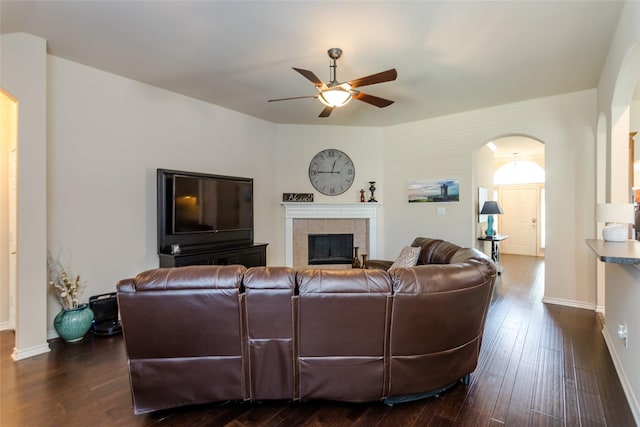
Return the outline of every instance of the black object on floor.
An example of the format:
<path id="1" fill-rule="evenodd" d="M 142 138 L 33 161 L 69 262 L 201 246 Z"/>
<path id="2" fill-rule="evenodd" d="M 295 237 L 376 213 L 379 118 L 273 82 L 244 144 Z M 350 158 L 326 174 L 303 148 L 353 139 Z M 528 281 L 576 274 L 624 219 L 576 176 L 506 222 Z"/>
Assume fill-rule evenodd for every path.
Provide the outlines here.
<path id="1" fill-rule="evenodd" d="M 116 295 L 116 292 L 92 296 L 89 298 L 89 305 L 94 314 L 94 318 L 91 331 L 96 335 L 103 336 L 109 336 L 118 334 L 123 331 L 118 319 L 118 307 Z"/>

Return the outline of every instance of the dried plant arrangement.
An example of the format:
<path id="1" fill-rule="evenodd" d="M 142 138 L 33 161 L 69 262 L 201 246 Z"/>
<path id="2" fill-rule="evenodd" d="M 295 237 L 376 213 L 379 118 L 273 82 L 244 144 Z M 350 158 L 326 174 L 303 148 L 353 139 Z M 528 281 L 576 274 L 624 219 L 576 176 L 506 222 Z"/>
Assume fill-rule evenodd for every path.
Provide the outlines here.
<path id="1" fill-rule="evenodd" d="M 48 279 L 49 287 L 53 289 L 60 303 L 64 309 L 74 309 L 78 307 L 80 298 L 86 286 L 86 282 L 81 280 L 80 276 L 72 274 L 69 267 L 64 267 L 60 261 L 59 257 L 54 257 L 48 253 L 47 259 Z"/>

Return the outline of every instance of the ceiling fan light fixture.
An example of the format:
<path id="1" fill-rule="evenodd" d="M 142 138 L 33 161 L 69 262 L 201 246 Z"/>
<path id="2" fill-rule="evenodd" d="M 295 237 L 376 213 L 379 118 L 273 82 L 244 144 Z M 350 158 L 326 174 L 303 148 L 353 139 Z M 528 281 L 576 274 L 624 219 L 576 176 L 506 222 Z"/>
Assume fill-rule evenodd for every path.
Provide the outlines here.
<path id="1" fill-rule="evenodd" d="M 352 96 L 350 91 L 343 88 L 339 86 L 336 86 L 320 92 L 319 98 L 321 102 L 325 105 L 329 107 L 340 107 L 345 105 L 351 100 Z"/>
<path id="2" fill-rule="evenodd" d="M 391 69 L 346 82 L 339 83 L 336 76 L 336 60 L 342 55 L 342 50 L 338 48 L 331 48 L 327 52 L 331 60 L 330 71 L 331 69 L 331 80 L 326 84 L 311 71 L 294 67 L 291 68 L 313 83 L 318 92 L 316 95 L 292 97 L 275 99 L 269 99 L 268 102 L 281 101 L 304 98 L 318 98 L 325 107 L 318 117 L 324 118 L 329 117 L 331 113 L 335 108 L 344 106 L 353 98 L 359 101 L 381 108 L 386 107 L 394 103 L 393 101 L 364 93 L 354 89 L 359 87 L 381 83 L 396 80 L 397 76 L 397 69 Z"/>

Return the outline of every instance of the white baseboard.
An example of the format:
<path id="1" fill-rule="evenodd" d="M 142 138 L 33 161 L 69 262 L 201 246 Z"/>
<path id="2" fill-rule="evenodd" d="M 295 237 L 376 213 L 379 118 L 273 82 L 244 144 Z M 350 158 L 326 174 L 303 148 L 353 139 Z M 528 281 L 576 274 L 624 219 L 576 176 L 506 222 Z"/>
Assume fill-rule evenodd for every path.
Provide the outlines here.
<path id="1" fill-rule="evenodd" d="M 35 356 L 49 352 L 50 348 L 48 343 L 47 343 L 25 349 L 20 349 L 14 348 L 13 352 L 11 356 L 14 361 L 18 361 Z"/>
<path id="2" fill-rule="evenodd" d="M 567 306 L 575 308 L 586 309 L 591 310 L 595 310 L 596 308 L 595 304 L 589 303 L 580 302 L 571 300 L 560 299 L 556 298 L 544 297 L 542 300 L 543 303 L 547 303 L 551 304 Z"/>
<path id="3" fill-rule="evenodd" d="M 626 375 L 615 347 L 606 327 L 605 326 L 602 330 L 603 337 L 607 346 L 617 373 L 636 423 L 636 425 L 640 425 L 640 406 Z"/>
<path id="4" fill-rule="evenodd" d="M 0 322 L 0 331 L 8 330 L 12 329 L 12 327 L 11 329 L 8 321 L 6 322 Z"/>
<path id="5" fill-rule="evenodd" d="M 59 337 L 58 333 L 54 330 L 48 330 L 47 333 L 47 340 L 55 339 L 59 338 Z"/>
<path id="6" fill-rule="evenodd" d="M 599 313 L 603 314 L 604 317 L 605 313 L 605 307 L 603 306 L 596 306 L 595 310 L 598 314 Z"/>

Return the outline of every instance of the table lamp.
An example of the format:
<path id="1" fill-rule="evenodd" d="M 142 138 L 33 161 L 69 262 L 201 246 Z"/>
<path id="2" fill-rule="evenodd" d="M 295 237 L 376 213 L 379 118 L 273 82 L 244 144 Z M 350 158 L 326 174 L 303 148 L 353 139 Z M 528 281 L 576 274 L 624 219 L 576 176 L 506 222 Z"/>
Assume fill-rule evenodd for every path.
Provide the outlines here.
<path id="1" fill-rule="evenodd" d="M 603 230 L 603 240 L 610 242 L 623 242 L 628 240 L 629 234 L 628 224 L 635 224 L 635 216 L 633 204 L 627 203 L 605 203 L 597 205 L 596 216 L 597 222 L 601 222 L 606 224 Z"/>
<path id="2" fill-rule="evenodd" d="M 482 215 L 488 215 L 488 226 L 486 232 L 486 236 L 495 236 L 495 231 L 493 228 L 493 215 L 498 214 L 503 214 L 503 212 L 497 201 L 485 201 L 480 213 Z"/>

